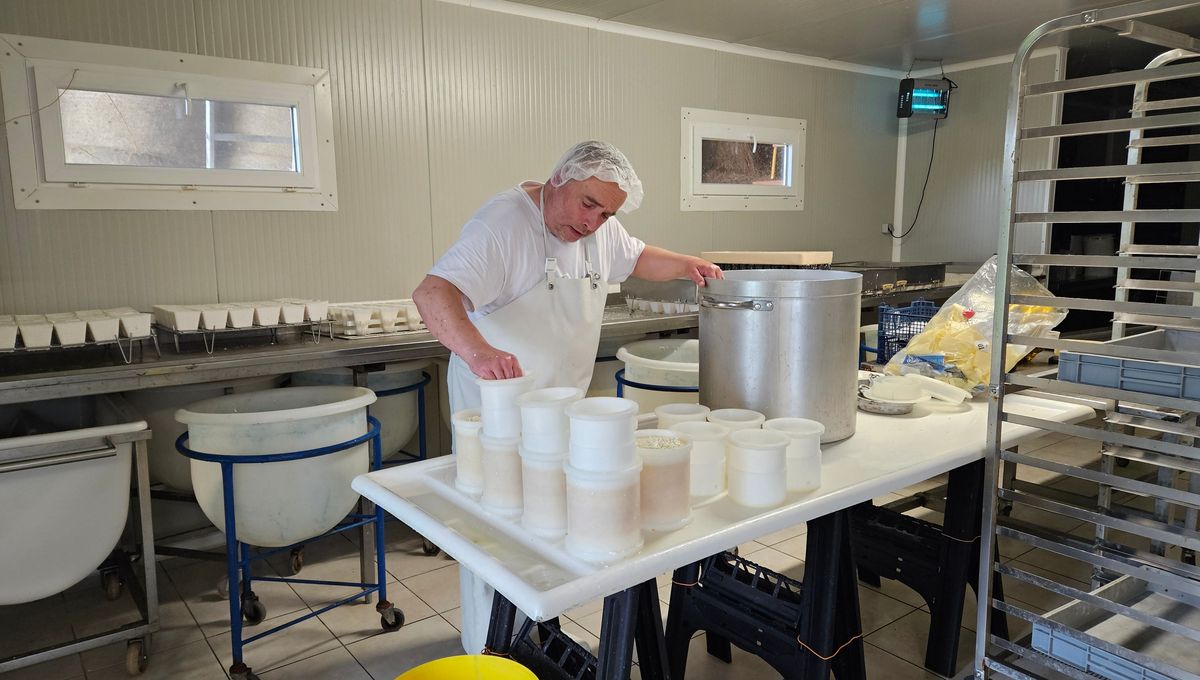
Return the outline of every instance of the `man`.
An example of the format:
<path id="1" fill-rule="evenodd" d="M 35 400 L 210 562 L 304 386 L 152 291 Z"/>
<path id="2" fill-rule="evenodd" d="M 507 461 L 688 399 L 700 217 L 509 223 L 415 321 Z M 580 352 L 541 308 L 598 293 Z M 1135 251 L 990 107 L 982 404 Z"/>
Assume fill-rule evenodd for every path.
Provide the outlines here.
<path id="1" fill-rule="evenodd" d="M 688 278 L 703 286 L 705 277 L 722 278 L 721 269 L 703 259 L 649 246 L 629 235 L 614 216 L 616 212 L 636 210 L 642 199 L 642 186 L 627 158 L 616 148 L 604 142 L 590 141 L 575 145 L 558 162 L 546 183 L 525 182 L 490 199 L 466 224 L 459 240 L 444 254 L 412 295 L 430 332 L 453 353 L 448 378 L 451 411 L 479 407 L 479 390 L 474 379 L 508 379 L 532 372 L 535 386 L 589 386 L 608 287 L 631 276 L 651 280 Z"/>
<path id="2" fill-rule="evenodd" d="M 648 245 L 629 235 L 614 215 L 636 209 L 642 200 L 642 185 L 627 158 L 613 145 L 591 140 L 575 145 L 559 160 L 546 183 L 525 182 L 490 199 L 464 226 L 461 237 L 440 259 L 412 295 L 430 332 L 452 352 L 447 383 L 451 412 L 480 407 L 480 394 L 476 379 L 508 379 L 531 373 L 534 387 L 559 386 L 588 387 L 596 356 L 608 286 L 632 276 L 650 280 L 687 278 L 703 286 L 705 277 L 723 278 L 720 268 L 705 260 Z M 463 648 L 471 654 L 482 651 L 493 592 L 465 568 L 460 573 Z"/>

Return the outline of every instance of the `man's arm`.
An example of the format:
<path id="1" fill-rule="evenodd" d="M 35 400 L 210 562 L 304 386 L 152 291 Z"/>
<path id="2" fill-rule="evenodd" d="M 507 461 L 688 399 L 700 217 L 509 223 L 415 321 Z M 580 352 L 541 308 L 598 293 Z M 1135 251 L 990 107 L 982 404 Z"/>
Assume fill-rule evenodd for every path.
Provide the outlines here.
<path id="1" fill-rule="evenodd" d="M 436 339 L 465 361 L 474 374 L 485 379 L 503 379 L 519 377 L 524 374 L 515 356 L 494 347 L 487 342 L 469 319 L 466 312 L 467 299 L 458 287 L 445 279 L 428 274 L 414 292 L 413 298 L 427 327 Z"/>
<path id="2" fill-rule="evenodd" d="M 701 258 L 678 253 L 646 244 L 634 267 L 632 275 L 638 278 L 655 281 L 663 281 L 675 279 L 689 279 L 703 287 L 705 277 L 714 278 L 724 278 L 722 271 L 718 266 Z"/>

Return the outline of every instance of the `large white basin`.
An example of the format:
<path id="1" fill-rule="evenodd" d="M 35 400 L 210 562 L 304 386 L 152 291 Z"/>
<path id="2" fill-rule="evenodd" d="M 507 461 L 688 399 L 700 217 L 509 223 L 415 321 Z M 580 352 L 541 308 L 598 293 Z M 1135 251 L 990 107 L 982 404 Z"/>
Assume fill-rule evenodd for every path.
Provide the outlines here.
<path id="1" fill-rule="evenodd" d="M 417 393 L 413 391 L 405 393 L 379 397 L 369 410 L 381 423 L 382 454 L 385 460 L 395 456 L 418 430 Z M 422 372 L 429 364 L 425 362 L 414 361 L 388 365 L 383 371 L 367 373 L 367 387 L 373 391 L 380 392 L 407 387 L 418 383 L 423 379 Z M 348 368 L 330 368 L 292 374 L 292 386 L 333 385 L 353 385 L 353 371 Z"/>
<path id="2" fill-rule="evenodd" d="M 161 483 L 178 491 L 190 492 L 192 488 L 190 460 L 176 451 L 175 440 L 187 429 L 175 420 L 175 411 L 196 402 L 230 393 L 241 393 L 276 388 L 282 380 L 282 376 L 266 376 L 231 381 L 162 387 L 125 393 L 125 398 L 146 420 L 153 434 L 149 447 L 149 474 L 152 483 Z"/>
<path id="3" fill-rule="evenodd" d="M 44 433 L 0 438 L 0 555 L 0 606 L 30 602 L 64 591 L 85 578 L 105 560 L 116 545 L 125 526 L 130 497 L 131 443 L 117 444 L 112 452 L 102 437 L 145 430 L 147 426 L 143 421 L 120 423 L 106 398 L 92 399 L 75 398 L 2 408 L 0 416 L 6 434 L 13 431 L 18 418 L 33 423 Z M 77 453 L 80 460 L 63 462 Z M 86 459 L 90 451 L 98 456 Z"/>
<path id="4" fill-rule="evenodd" d="M 616 355 L 625 365 L 625 380 L 660 387 L 699 387 L 699 339 L 651 339 L 630 343 L 620 348 Z M 677 392 L 650 390 L 625 386 L 623 397 L 638 402 L 640 414 L 651 413 L 659 406 L 671 403 L 698 403 L 698 392 Z"/>
<path id="5" fill-rule="evenodd" d="M 176 419 L 187 425 L 191 450 L 226 455 L 263 455 L 315 449 L 354 439 L 367 431 L 366 408 L 377 400 L 375 394 L 367 388 L 343 386 L 291 387 L 287 388 L 223 396 L 201 401 L 177 412 Z M 353 509 L 359 495 L 350 488 L 352 478 L 369 470 L 369 446 L 365 443 L 344 451 L 296 461 L 234 464 L 233 468 L 237 537 L 242 542 L 265 547 L 286 546 L 315 536 L 332 528 Z M 219 463 L 191 460 L 193 492 L 206 516 L 220 529 L 225 529 L 221 471 Z"/>

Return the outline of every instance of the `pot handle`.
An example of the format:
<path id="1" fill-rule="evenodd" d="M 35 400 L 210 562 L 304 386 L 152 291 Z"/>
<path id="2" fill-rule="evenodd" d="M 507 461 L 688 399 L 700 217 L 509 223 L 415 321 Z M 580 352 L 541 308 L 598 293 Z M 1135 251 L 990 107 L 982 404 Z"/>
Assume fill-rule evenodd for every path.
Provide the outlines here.
<path id="1" fill-rule="evenodd" d="M 764 311 L 772 311 L 774 306 L 773 301 L 769 300 L 758 300 L 750 299 L 732 302 L 719 301 L 709 296 L 703 296 L 700 302 L 700 306 L 716 309 L 729 310 Z"/>

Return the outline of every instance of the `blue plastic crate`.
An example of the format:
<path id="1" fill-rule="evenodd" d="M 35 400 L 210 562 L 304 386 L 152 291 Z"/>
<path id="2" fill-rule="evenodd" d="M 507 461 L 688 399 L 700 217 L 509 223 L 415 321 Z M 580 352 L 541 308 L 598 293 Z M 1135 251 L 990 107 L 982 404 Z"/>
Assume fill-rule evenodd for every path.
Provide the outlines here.
<path id="1" fill-rule="evenodd" d="M 915 300 L 907 307 L 895 307 L 885 304 L 879 306 L 877 363 L 885 363 L 894 355 L 906 346 L 910 339 L 925 329 L 928 322 L 938 311 L 938 305 L 932 302 L 923 300 Z"/>
<path id="2" fill-rule="evenodd" d="M 1185 399 L 1200 399 L 1200 367 L 1145 360 L 1124 359 L 1080 352 L 1063 351 L 1059 357 L 1058 379 L 1063 381 Z M 1114 341 L 1108 344 L 1158 348 L 1169 345 L 1189 350 L 1197 341 L 1196 334 L 1179 331 L 1155 331 L 1150 333 Z"/>

